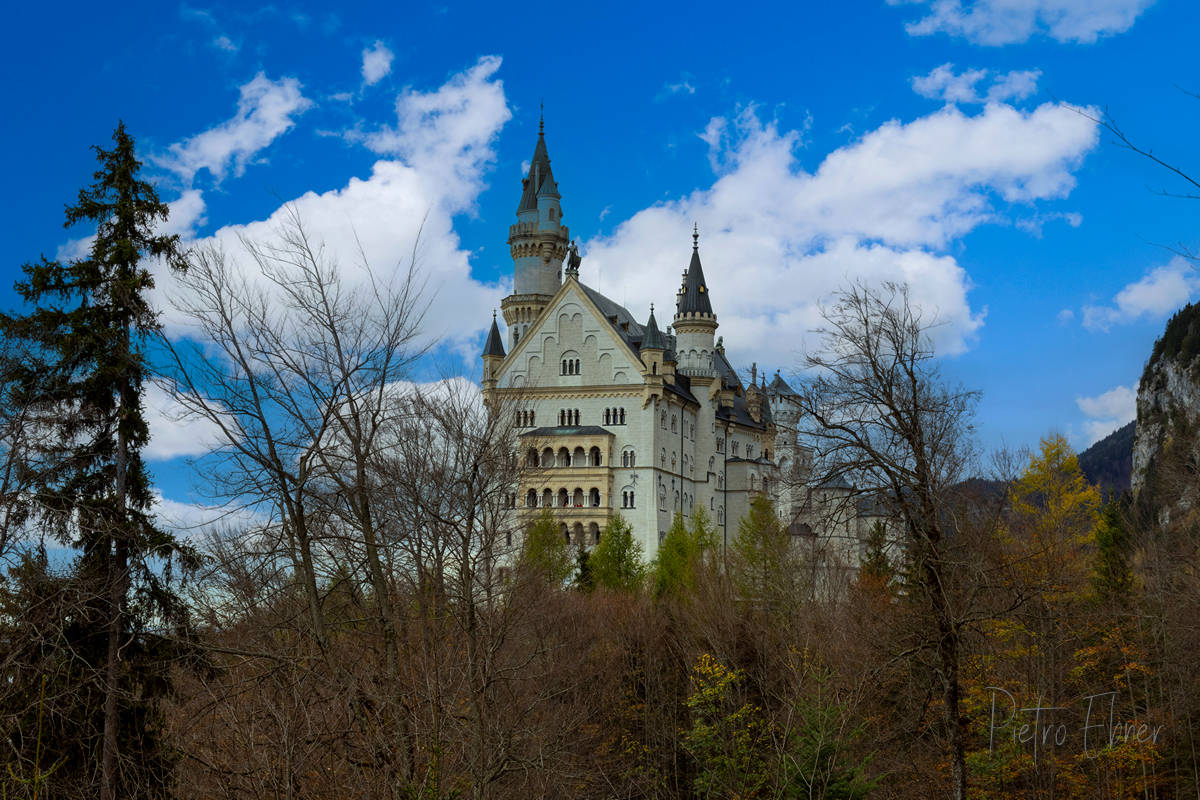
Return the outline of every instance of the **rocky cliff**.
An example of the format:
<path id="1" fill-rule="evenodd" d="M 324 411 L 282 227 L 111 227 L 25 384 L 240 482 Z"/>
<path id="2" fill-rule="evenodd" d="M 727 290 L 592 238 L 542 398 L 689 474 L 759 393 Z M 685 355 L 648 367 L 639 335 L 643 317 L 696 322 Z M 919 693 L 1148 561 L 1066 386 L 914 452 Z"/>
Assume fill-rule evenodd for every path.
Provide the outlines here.
<path id="1" fill-rule="evenodd" d="M 1132 487 L 1141 504 L 1155 512 L 1164 523 L 1178 521 L 1200 512 L 1200 367 L 1200 305 L 1190 303 L 1174 315 L 1152 351 L 1139 385 L 1137 401 L 1137 421 L 1132 463 Z"/>

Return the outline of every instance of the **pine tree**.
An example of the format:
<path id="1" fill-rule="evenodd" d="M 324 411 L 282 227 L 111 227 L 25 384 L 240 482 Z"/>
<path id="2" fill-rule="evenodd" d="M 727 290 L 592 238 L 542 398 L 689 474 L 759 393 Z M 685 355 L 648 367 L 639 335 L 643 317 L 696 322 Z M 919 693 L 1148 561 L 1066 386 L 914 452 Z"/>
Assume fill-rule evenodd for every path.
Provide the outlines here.
<path id="1" fill-rule="evenodd" d="M 789 540 L 769 498 L 760 493 L 752 499 L 749 513 L 739 522 L 738 533 L 732 545 L 733 555 L 731 566 L 734 582 L 740 595 L 745 599 L 766 604 L 774 604 L 785 596 L 796 570 Z"/>
<path id="2" fill-rule="evenodd" d="M 614 514 L 609 520 L 590 559 L 590 565 L 596 586 L 618 591 L 635 592 L 642 586 L 645 576 L 642 547 L 634 537 L 630 524 L 619 514 Z"/>
<path id="3" fill-rule="evenodd" d="M 567 542 L 549 509 L 545 508 L 531 524 L 524 538 L 521 564 L 549 585 L 560 586 L 572 573 L 572 561 Z"/>
<path id="4" fill-rule="evenodd" d="M 93 793 L 107 800 L 163 793 L 172 760 L 155 734 L 158 701 L 167 691 L 164 640 L 150 634 L 150 625 L 181 624 L 185 615 L 167 580 L 173 560 L 191 564 L 194 555 L 153 521 L 151 483 L 140 452 L 150 438 L 140 399 L 148 375 L 147 346 L 160 327 L 146 296 L 154 285 L 144 259 L 177 259 L 178 239 L 155 232 L 169 213 L 151 185 L 139 179 L 133 140 L 121 122 L 115 130 L 112 149 L 93 147 L 100 165 L 91 185 L 79 190 L 76 204 L 67 207 L 65 227 L 96 226 L 88 255 L 66 263 L 44 258 L 26 265 L 16 289 L 30 310 L 24 315 L 0 315 L 0 331 L 7 340 L 24 342 L 25 356 L 3 363 L 3 378 L 13 396 L 33 409 L 42 444 L 36 450 L 22 454 L 20 466 L 31 488 L 20 509 L 21 517 L 79 553 L 72 565 L 73 583 L 81 588 L 82 615 L 93 623 L 81 641 L 71 643 L 75 657 L 87 660 L 87 676 L 102 708 L 87 711 L 100 717 L 101 741 L 88 743 L 100 773 Z M 80 735 L 88 735 L 91 723 L 79 725 Z"/>

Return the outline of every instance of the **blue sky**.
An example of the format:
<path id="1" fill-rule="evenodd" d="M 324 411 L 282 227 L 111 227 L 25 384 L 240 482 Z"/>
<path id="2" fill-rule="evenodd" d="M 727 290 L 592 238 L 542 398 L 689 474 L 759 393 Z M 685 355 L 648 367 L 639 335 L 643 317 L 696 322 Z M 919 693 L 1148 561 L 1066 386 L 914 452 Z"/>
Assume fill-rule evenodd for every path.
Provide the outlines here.
<path id="1" fill-rule="evenodd" d="M 357 233 L 377 268 L 402 261 L 422 220 L 421 263 L 435 288 L 430 330 L 445 341 L 425 378 L 448 369 L 475 376 L 483 333 L 512 278 L 506 240 L 536 136 L 539 101 L 545 102 L 547 140 L 568 223 L 584 254 L 582 279 L 643 314 L 651 301 L 669 307 L 698 221 L 706 273 L 727 346 L 738 363 L 789 371 L 796 366 L 823 297 L 849 280 L 908 279 L 918 300 L 945 320 L 937 336 L 948 374 L 983 393 L 978 422 L 985 447 L 1031 445 L 1049 431 L 1064 431 L 1080 449 L 1133 416 L 1132 393 L 1151 344 L 1169 313 L 1200 293 L 1200 276 L 1163 246 L 1196 247 L 1195 202 L 1163 197 L 1153 190 L 1185 191 L 1169 174 L 1130 153 L 1069 106 L 1108 112 L 1134 140 L 1200 173 L 1194 142 L 1200 103 L 1179 90 L 1200 91 L 1193 41 L 1200 10 L 1192 0 L 850 0 L 838 3 L 653 6 L 562 4 L 544 8 L 503 4 L 238 5 L 201 3 L 21 4 L 10 11 L 3 57 L 8 124 L 0 131 L 6 196 L 0 301 L 11 307 L 19 265 L 41 253 L 70 255 L 86 232 L 62 230 L 62 209 L 94 169 L 88 145 L 106 142 L 118 118 L 124 118 L 161 193 L 173 206 L 172 229 L 191 239 L 266 235 L 283 202 L 292 201 L 331 248 L 345 252 Z M 154 469 L 167 497 L 196 501 L 183 457 L 200 455 L 202 434 L 159 421 Z"/>

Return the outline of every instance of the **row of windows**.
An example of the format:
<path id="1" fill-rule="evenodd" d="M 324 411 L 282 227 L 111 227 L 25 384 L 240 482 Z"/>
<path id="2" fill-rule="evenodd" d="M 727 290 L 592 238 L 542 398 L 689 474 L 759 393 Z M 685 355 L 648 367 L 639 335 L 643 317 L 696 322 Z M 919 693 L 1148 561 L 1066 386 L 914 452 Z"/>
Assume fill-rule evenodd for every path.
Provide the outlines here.
<path id="1" fill-rule="evenodd" d="M 635 492 L 631 490 L 622 492 L 622 508 L 635 508 Z"/>
<path id="2" fill-rule="evenodd" d="M 580 375 L 580 359 L 563 359 L 561 362 L 561 375 Z"/>
<path id="3" fill-rule="evenodd" d="M 533 410 L 523 411 L 519 410 L 515 412 L 515 425 L 518 427 L 535 427 L 535 413 Z"/>
<path id="4" fill-rule="evenodd" d="M 572 451 L 565 447 L 559 448 L 557 452 L 551 448 L 547 447 L 539 455 L 537 450 L 531 448 L 527 451 L 525 462 L 527 467 L 540 467 L 545 468 L 574 466 L 579 467 L 597 467 L 602 466 L 603 457 L 600 448 L 594 446 L 586 453 L 582 447 L 577 447 Z"/>
<path id="5" fill-rule="evenodd" d="M 599 488 L 592 488 L 585 494 L 582 488 L 577 488 L 571 493 L 566 488 L 562 488 L 555 494 L 552 489 L 547 488 L 542 491 L 540 497 L 536 489 L 529 489 L 526 495 L 525 504 L 527 508 L 545 507 L 574 508 L 600 508 L 602 497 Z"/>
<path id="6" fill-rule="evenodd" d="M 580 411 L 577 409 L 562 409 L 559 413 L 559 426 L 578 426 L 580 423 Z"/>
<path id="7" fill-rule="evenodd" d="M 626 425 L 625 410 L 622 406 L 622 408 L 606 408 L 604 411 L 604 425 Z"/>

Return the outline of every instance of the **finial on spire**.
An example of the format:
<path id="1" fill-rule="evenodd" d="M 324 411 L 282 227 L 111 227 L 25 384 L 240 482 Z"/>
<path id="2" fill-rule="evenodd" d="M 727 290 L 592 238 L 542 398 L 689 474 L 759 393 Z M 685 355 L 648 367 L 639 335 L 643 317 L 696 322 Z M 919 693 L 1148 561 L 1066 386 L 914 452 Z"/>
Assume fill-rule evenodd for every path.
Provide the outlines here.
<path id="1" fill-rule="evenodd" d="M 540 101 L 539 126 L 539 135 L 544 135 L 544 101 Z"/>
<path id="2" fill-rule="evenodd" d="M 654 305 L 652 301 L 650 304 L 650 311 L 652 315 L 654 311 Z"/>
<path id="3" fill-rule="evenodd" d="M 698 225 L 695 221 L 693 227 L 693 243 L 694 250 L 698 250 Z"/>
<path id="4" fill-rule="evenodd" d="M 495 321 L 497 317 L 497 313 L 495 309 L 493 309 L 493 320 Z"/>

